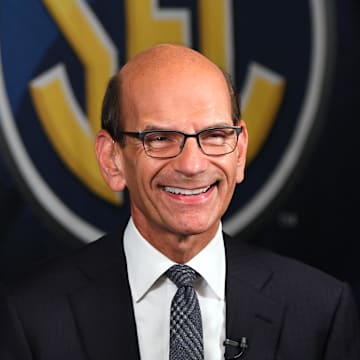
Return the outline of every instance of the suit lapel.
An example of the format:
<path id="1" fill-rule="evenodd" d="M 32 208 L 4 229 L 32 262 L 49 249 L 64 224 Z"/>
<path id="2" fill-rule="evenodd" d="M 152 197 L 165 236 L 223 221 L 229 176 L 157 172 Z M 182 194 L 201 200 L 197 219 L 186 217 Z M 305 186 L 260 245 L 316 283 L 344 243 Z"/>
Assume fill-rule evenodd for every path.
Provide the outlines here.
<path id="1" fill-rule="evenodd" d="M 69 295 L 71 305 L 74 313 L 74 317 L 86 352 L 92 360 L 102 360 L 139 359 L 139 354 L 135 322 L 125 260 L 122 248 L 122 233 L 118 238 L 108 237 L 100 241 L 82 260 L 78 266 L 88 280 L 87 285 Z"/>
<path id="2" fill-rule="evenodd" d="M 139 359 L 136 329 L 130 290 L 128 282 L 126 264 L 122 246 L 122 232 L 91 244 L 86 254 L 77 265 L 84 277 L 84 282 L 68 296 L 82 343 L 85 351 L 91 359 L 98 360 Z M 274 359 L 277 344 L 279 339 L 284 310 L 282 303 L 264 295 L 263 290 L 271 280 L 273 271 L 257 260 L 256 251 L 246 245 L 231 239 L 225 235 L 227 263 L 226 298 L 226 333 L 228 339 L 239 341 L 241 337 L 246 337 L 249 347 L 243 359 L 266 360 Z"/>
<path id="3" fill-rule="evenodd" d="M 259 359 L 263 360 L 275 358 L 276 347 L 280 336 L 281 324 L 283 319 L 284 307 L 281 301 L 275 300 L 265 295 L 262 291 L 271 280 L 273 271 L 257 260 L 255 254 L 257 252 L 245 244 L 237 243 L 225 236 L 226 240 L 227 266 L 226 295 L 226 324 L 227 338 L 232 340 L 239 341 L 241 337 L 246 337 L 248 345 L 244 359 Z"/>

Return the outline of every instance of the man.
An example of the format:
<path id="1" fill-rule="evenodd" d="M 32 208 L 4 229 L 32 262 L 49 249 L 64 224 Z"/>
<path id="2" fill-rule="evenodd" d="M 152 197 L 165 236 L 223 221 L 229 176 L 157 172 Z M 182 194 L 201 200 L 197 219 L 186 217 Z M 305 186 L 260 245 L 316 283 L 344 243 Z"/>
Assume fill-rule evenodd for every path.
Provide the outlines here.
<path id="1" fill-rule="evenodd" d="M 110 82 L 104 101 L 101 130 L 96 137 L 96 152 L 101 172 L 106 182 L 113 191 L 128 189 L 131 205 L 131 217 L 125 229 L 94 242 L 68 257 L 49 264 L 20 282 L 4 288 L 0 297 L 0 360 L 115 359 L 202 359 L 212 360 L 225 358 L 307 360 L 360 360 L 360 338 L 356 308 L 348 285 L 307 266 L 231 238 L 222 232 L 221 219 L 229 204 L 236 184 L 243 181 L 247 143 L 246 125 L 240 116 L 235 93 L 229 81 L 220 69 L 196 51 L 178 45 L 162 44 L 147 50 L 131 59 Z M 184 285 L 177 281 L 189 274 L 193 277 Z"/>

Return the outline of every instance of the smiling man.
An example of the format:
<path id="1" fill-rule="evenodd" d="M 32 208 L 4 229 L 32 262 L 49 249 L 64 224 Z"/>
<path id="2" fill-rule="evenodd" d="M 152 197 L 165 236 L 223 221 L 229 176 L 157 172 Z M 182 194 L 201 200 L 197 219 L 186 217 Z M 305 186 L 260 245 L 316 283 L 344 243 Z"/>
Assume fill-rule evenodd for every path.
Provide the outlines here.
<path id="1" fill-rule="evenodd" d="M 135 226 L 149 243 L 175 262 L 185 263 L 205 247 L 215 235 L 219 227 L 221 218 L 230 202 L 236 183 L 243 181 L 247 143 L 246 125 L 239 117 L 233 118 L 228 84 L 222 72 L 208 60 L 189 49 L 176 46 L 161 45 L 138 56 L 125 66 L 114 80 L 114 86 L 118 92 L 120 110 L 119 119 L 108 119 L 109 109 L 105 109 L 104 122 L 105 129 L 98 134 L 96 148 L 103 175 L 106 181 L 114 191 L 121 191 L 127 186 L 131 199 L 131 213 Z"/>
<path id="2" fill-rule="evenodd" d="M 235 91 L 225 73 L 197 51 L 178 45 L 162 44 L 142 52 L 133 58 L 111 79 L 104 99 L 102 115 L 102 129 L 96 136 L 96 152 L 101 172 L 108 186 L 114 191 L 128 190 L 131 204 L 131 216 L 125 228 L 103 237 L 64 259 L 53 261 L 21 281 L 3 288 L 0 294 L 0 360 L 80 360 L 85 359 L 105 360 L 125 359 L 160 360 L 202 359 L 211 360 L 243 358 L 257 360 L 271 359 L 302 360 L 360 360 L 360 338 L 357 311 L 348 285 L 306 265 L 231 238 L 222 231 L 221 219 L 230 203 L 236 184 L 243 182 L 248 139 L 246 125 L 241 118 Z"/>

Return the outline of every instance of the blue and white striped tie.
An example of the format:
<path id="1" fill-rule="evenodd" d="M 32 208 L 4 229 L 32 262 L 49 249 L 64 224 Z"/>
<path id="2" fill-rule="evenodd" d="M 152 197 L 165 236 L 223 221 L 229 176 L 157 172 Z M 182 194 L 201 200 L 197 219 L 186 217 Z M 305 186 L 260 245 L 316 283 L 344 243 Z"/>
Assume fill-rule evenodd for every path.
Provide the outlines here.
<path id="1" fill-rule="evenodd" d="M 199 304 L 197 296 L 193 286 L 194 281 L 198 274 L 193 269 L 186 265 L 174 265 L 168 270 L 166 274 L 169 279 L 175 283 L 178 289 L 172 301 L 170 317 L 170 343 L 169 360 L 204 360 L 202 322 Z"/>

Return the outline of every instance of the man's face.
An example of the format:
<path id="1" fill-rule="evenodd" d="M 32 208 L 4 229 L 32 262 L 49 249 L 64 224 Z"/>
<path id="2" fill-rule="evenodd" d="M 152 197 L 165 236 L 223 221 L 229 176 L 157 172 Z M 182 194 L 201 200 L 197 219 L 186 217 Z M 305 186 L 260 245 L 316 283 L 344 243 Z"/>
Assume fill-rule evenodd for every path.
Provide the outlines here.
<path id="1" fill-rule="evenodd" d="M 180 155 L 170 159 L 151 158 L 145 154 L 141 141 L 127 136 L 125 148 L 118 148 L 122 162 L 122 166 L 131 200 L 131 212 L 135 223 L 145 237 L 149 238 L 173 235 L 180 237 L 200 234 L 213 236 L 224 213 L 231 199 L 236 183 L 242 181 L 244 168 L 246 148 L 246 136 L 241 134 L 235 152 L 226 155 L 215 157 L 203 154 L 194 138 L 188 138 Z M 180 130 L 189 134 L 211 127 L 226 125 L 233 125 L 232 121 L 229 95 L 226 83 L 220 71 L 212 67 L 194 65 L 194 70 L 172 65 L 155 71 L 132 75 L 123 83 L 122 114 L 125 120 L 124 131 L 141 131 L 155 129 Z"/>

